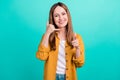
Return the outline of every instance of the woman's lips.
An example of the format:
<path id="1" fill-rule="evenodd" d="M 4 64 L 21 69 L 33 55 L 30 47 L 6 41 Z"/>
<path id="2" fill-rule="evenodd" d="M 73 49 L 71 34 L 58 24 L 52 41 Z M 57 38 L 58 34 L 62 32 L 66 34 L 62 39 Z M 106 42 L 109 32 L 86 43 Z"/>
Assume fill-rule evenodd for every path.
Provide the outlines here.
<path id="1" fill-rule="evenodd" d="M 59 24 L 62 24 L 66 21 L 60 21 Z"/>

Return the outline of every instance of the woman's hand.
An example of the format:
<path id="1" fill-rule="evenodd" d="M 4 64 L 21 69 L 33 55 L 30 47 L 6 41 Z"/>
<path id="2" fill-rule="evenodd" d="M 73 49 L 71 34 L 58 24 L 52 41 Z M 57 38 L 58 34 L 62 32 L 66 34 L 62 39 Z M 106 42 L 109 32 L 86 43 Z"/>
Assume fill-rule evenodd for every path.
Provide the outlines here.
<path id="1" fill-rule="evenodd" d="M 43 37 L 42 44 L 43 45 L 46 47 L 48 47 L 49 39 L 50 34 L 55 31 L 59 31 L 61 29 L 55 29 L 54 25 L 50 24 L 47 22 L 47 23 L 46 27 L 47 25 L 46 32 Z"/>
<path id="2" fill-rule="evenodd" d="M 80 55 L 80 48 L 78 39 L 76 37 L 76 32 L 74 35 L 74 38 L 72 42 L 73 47 L 77 48 L 76 49 L 75 59 L 76 57 L 77 59 Z"/>
<path id="3" fill-rule="evenodd" d="M 74 48 L 79 49 L 80 48 L 78 39 L 76 37 L 76 32 L 74 35 L 74 38 L 72 42 L 73 47 L 76 47 Z"/>
<path id="4" fill-rule="evenodd" d="M 50 25 L 47 21 L 47 25 L 45 26 L 47 26 L 46 31 L 47 34 L 50 34 L 55 31 L 59 31 L 61 29 L 55 29 L 55 26 L 51 24 Z"/>

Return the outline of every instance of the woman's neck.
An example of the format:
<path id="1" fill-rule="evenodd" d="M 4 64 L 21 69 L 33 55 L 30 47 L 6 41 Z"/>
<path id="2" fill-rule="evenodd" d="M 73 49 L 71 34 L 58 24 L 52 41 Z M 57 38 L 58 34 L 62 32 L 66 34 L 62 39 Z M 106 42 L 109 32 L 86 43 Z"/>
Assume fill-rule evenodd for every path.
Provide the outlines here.
<path id="1" fill-rule="evenodd" d="M 66 40 L 66 29 L 65 28 L 61 28 L 58 34 L 58 35 L 61 41 L 62 40 Z"/>

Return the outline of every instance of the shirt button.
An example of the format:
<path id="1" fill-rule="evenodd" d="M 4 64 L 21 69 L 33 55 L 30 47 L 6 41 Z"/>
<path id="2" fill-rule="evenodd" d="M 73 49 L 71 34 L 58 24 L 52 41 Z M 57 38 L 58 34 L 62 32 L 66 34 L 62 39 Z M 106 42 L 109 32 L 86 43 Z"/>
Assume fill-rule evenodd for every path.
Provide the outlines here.
<path id="1" fill-rule="evenodd" d="M 68 62 L 68 60 L 65 61 Z"/>
<path id="2" fill-rule="evenodd" d="M 65 69 L 68 70 L 68 68 Z"/>
<path id="3" fill-rule="evenodd" d="M 66 54 L 67 56 L 67 53 Z"/>
<path id="4" fill-rule="evenodd" d="M 68 76 L 65 77 L 68 78 Z"/>

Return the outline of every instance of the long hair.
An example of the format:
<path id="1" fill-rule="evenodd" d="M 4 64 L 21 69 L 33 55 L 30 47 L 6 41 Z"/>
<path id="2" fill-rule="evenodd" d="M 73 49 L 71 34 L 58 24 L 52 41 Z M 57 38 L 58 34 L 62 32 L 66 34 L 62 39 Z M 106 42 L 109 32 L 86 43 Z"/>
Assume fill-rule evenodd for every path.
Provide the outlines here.
<path id="1" fill-rule="evenodd" d="M 59 6 L 65 9 L 66 12 L 68 17 L 68 22 L 66 26 L 66 39 L 68 44 L 72 47 L 73 47 L 71 41 L 72 43 L 73 38 L 73 34 L 72 23 L 70 13 L 66 5 L 60 2 L 56 3 L 51 7 L 49 14 L 49 24 L 52 24 L 56 27 L 54 28 L 58 28 L 55 23 L 54 21 L 53 14 L 54 11 L 57 6 Z M 50 49 L 53 50 L 57 49 L 56 48 L 55 42 L 56 44 L 55 35 L 57 33 L 54 32 L 52 33 L 51 34 L 49 38 Z"/>

